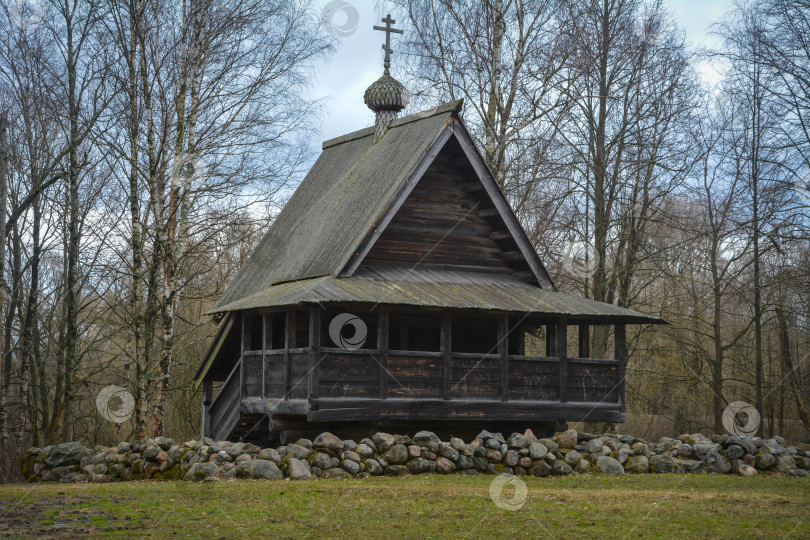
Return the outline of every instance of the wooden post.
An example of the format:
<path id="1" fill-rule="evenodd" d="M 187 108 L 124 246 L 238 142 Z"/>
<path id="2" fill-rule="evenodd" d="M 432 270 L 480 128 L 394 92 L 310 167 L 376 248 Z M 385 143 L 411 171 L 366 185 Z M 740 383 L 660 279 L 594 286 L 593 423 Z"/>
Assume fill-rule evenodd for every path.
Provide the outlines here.
<path id="1" fill-rule="evenodd" d="M 557 333 L 555 324 L 547 324 L 546 327 L 546 357 L 552 357 L 556 356 L 556 337 Z"/>
<path id="2" fill-rule="evenodd" d="M 442 312 L 442 318 L 440 338 L 440 345 L 443 359 L 442 364 L 442 395 L 445 400 L 450 400 L 450 380 L 452 332 L 452 322 L 451 313 L 448 309 Z"/>
<path id="3" fill-rule="evenodd" d="M 387 399 L 388 353 L 389 346 L 388 342 L 389 334 L 389 310 L 382 306 L 379 310 L 378 321 L 378 348 L 380 352 L 379 363 L 379 395 L 380 399 Z"/>
<path id="4" fill-rule="evenodd" d="M 508 321 L 508 314 L 502 314 L 499 319 L 498 332 L 498 347 L 500 355 L 500 381 L 501 401 L 508 401 L 509 364 L 508 360 L 508 334 L 509 330 Z"/>
<path id="5" fill-rule="evenodd" d="M 262 321 L 262 330 L 261 343 L 262 353 L 261 362 L 262 366 L 260 371 L 262 380 L 261 381 L 261 396 L 263 400 L 266 399 L 266 378 L 267 356 L 267 345 L 266 347 L 267 339 L 267 320 L 268 318 L 266 314 L 262 313 L 261 315 Z"/>
<path id="6" fill-rule="evenodd" d="M 564 403 L 567 402 L 567 380 L 568 376 L 567 361 L 567 319 L 563 317 L 557 320 L 556 335 L 556 355 L 559 356 L 559 368 L 560 402 Z"/>
<path id="7" fill-rule="evenodd" d="M 295 347 L 295 309 L 286 309 L 285 326 L 285 340 L 284 363 L 284 387 L 285 391 L 284 398 L 285 400 L 289 399 L 289 395 L 292 389 L 290 386 L 290 349 Z"/>
<path id="8" fill-rule="evenodd" d="M 240 398 L 244 396 L 245 374 L 245 368 L 246 362 L 244 361 L 245 357 L 244 353 L 247 349 L 247 340 L 250 337 L 246 335 L 249 327 L 246 323 L 246 316 L 241 316 L 241 335 L 240 356 L 239 363 L 241 364 L 239 370 L 240 371 L 239 375 L 240 379 L 239 390 Z"/>
<path id="9" fill-rule="evenodd" d="M 627 356 L 626 341 L 626 329 L 625 324 L 615 324 L 614 347 L 614 358 L 618 361 L 617 372 L 619 385 L 618 390 L 618 403 L 624 411 L 625 403 L 625 384 Z"/>
<path id="10" fill-rule="evenodd" d="M 203 399 L 202 416 L 203 414 L 202 423 L 202 436 L 206 437 L 210 436 L 210 406 L 212 401 L 213 385 L 213 380 L 209 378 L 203 380 Z"/>
<path id="11" fill-rule="evenodd" d="M 590 358 L 590 325 L 586 324 L 580 324 L 578 333 L 579 347 L 579 358 Z"/>
<path id="12" fill-rule="evenodd" d="M 309 372 L 309 394 L 310 402 L 319 398 L 319 375 L 321 323 L 321 311 L 319 307 L 314 307 L 310 309 L 309 342 L 310 371 Z M 317 409 L 316 405 L 313 406 Z"/>

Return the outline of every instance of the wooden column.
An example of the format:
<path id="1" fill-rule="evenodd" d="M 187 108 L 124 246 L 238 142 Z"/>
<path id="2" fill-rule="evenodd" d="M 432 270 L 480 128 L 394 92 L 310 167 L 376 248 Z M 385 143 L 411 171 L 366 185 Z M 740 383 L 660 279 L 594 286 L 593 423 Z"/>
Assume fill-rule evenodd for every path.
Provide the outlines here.
<path id="1" fill-rule="evenodd" d="M 509 331 L 508 314 L 502 314 L 499 319 L 498 332 L 498 348 L 500 356 L 500 387 L 501 401 L 508 401 L 509 364 L 508 360 L 508 335 Z"/>
<path id="2" fill-rule="evenodd" d="M 292 389 L 290 386 L 290 349 L 295 347 L 295 310 L 291 309 L 286 310 L 285 325 L 285 341 L 284 364 L 284 387 L 285 391 L 284 396 L 285 400 L 289 398 L 289 395 Z"/>
<path id="3" fill-rule="evenodd" d="M 240 398 L 244 396 L 245 372 L 245 366 L 246 362 L 244 360 L 245 356 L 244 352 L 248 349 L 247 345 L 249 338 L 249 327 L 246 323 L 246 318 L 243 314 L 241 318 L 241 329 L 240 352 L 240 357 L 239 362 L 241 365 L 239 369 L 239 392 Z"/>
<path id="4" fill-rule="evenodd" d="M 445 400 L 450 400 L 450 373 L 452 337 L 452 322 L 451 313 L 448 309 L 442 312 L 442 318 L 440 338 L 440 343 L 442 355 L 442 395 Z"/>
<path id="5" fill-rule="evenodd" d="M 617 372 L 619 385 L 618 390 L 618 403 L 624 411 L 625 401 L 625 384 L 627 356 L 626 341 L 626 329 L 625 324 L 615 324 L 614 347 L 614 358 L 618 361 Z"/>
<path id="6" fill-rule="evenodd" d="M 261 367 L 261 395 L 262 399 L 266 399 L 266 378 L 267 356 L 266 352 L 267 348 L 266 344 L 267 336 L 267 320 L 268 318 L 266 314 L 262 313 L 261 315 L 262 321 L 261 350 L 262 348 Z"/>
<path id="7" fill-rule="evenodd" d="M 210 406 L 212 401 L 213 385 L 213 379 L 204 379 L 203 383 L 202 420 L 202 436 L 206 437 L 210 436 Z"/>
<path id="8" fill-rule="evenodd" d="M 378 348 L 380 352 L 378 361 L 379 365 L 379 395 L 380 399 L 387 399 L 388 353 L 389 346 L 388 342 L 389 334 L 389 313 L 388 309 L 380 306 L 378 316 L 378 334 L 377 338 Z"/>
<path id="9" fill-rule="evenodd" d="M 579 358 L 590 358 L 590 325 L 586 324 L 580 324 L 578 333 L 579 347 Z"/>
<path id="10" fill-rule="evenodd" d="M 547 324 L 546 327 L 546 357 L 552 357 L 556 356 L 556 337 L 557 333 L 555 324 Z"/>
<path id="11" fill-rule="evenodd" d="M 309 397 L 310 401 L 319 399 L 319 364 L 320 360 L 321 312 L 320 307 L 312 307 L 309 314 L 310 319 L 309 332 L 309 357 L 310 361 L 309 372 Z M 317 406 L 313 404 L 313 408 L 316 410 Z"/>
<path id="12" fill-rule="evenodd" d="M 556 342 L 555 353 L 559 358 L 559 384 L 560 402 L 564 403 L 567 402 L 567 382 L 568 376 L 567 355 L 567 319 L 561 318 L 557 320 L 556 333 Z"/>

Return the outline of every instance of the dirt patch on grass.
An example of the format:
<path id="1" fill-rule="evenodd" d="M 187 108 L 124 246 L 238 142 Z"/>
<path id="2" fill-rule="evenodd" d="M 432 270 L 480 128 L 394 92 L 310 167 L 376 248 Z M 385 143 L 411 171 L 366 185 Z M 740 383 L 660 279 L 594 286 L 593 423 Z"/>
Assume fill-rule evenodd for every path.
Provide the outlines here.
<path id="1" fill-rule="evenodd" d="M 50 537 L 70 537 L 126 530 L 134 527 L 129 517 L 121 520 L 114 514 L 99 508 L 93 504 L 93 497 L 58 495 L 50 497 L 31 499 L 24 498 L 18 501 L 7 501 L 0 505 L 0 537 Z"/>

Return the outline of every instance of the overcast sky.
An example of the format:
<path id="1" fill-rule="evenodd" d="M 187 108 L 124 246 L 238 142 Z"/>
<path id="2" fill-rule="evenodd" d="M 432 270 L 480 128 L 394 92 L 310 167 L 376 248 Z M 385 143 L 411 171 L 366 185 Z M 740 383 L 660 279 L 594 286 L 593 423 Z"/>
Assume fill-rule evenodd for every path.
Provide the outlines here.
<path id="1" fill-rule="evenodd" d="M 324 140 L 370 126 L 373 122 L 373 115 L 363 103 L 363 94 L 366 88 L 382 74 L 383 43 L 385 34 L 371 29 L 385 14 L 380 2 L 373 0 L 316 0 L 315 7 L 317 14 L 325 15 L 324 19 L 332 22 L 331 30 L 339 36 L 339 48 L 321 68 L 311 90 L 312 97 L 327 99 L 322 119 L 321 136 Z M 723 15 L 731 6 L 733 0 L 671 0 L 668 8 L 686 30 L 687 40 L 699 46 L 711 46 L 716 44 L 716 38 L 709 33 L 709 25 L 721 20 Z M 718 77 L 708 65 L 702 65 L 701 71 L 706 79 L 714 82 Z M 396 77 L 397 57 L 394 53 L 391 69 Z M 398 35 L 394 35 L 392 47 L 396 53 Z"/>

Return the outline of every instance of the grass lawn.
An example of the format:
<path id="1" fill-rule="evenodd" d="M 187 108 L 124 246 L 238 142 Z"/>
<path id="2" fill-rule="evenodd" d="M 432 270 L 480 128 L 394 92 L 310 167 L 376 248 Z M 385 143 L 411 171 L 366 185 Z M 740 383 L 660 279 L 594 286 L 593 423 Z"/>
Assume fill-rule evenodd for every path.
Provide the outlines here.
<path id="1" fill-rule="evenodd" d="M 647 475 L 616 477 L 596 476 L 521 478 L 529 490 L 523 507 L 516 511 L 496 507 L 488 491 L 494 476 L 423 476 L 342 480 L 332 479 L 305 481 L 236 481 L 207 484 L 180 482 L 140 482 L 97 484 L 0 485 L 0 536 L 5 537 L 144 537 L 188 536 L 209 538 L 292 537 L 408 538 L 429 537 L 493 538 L 498 537 L 601 538 L 606 537 L 810 538 L 810 479 L 700 475 Z M 508 486 L 502 495 L 509 501 L 516 495 L 515 486 Z"/>

